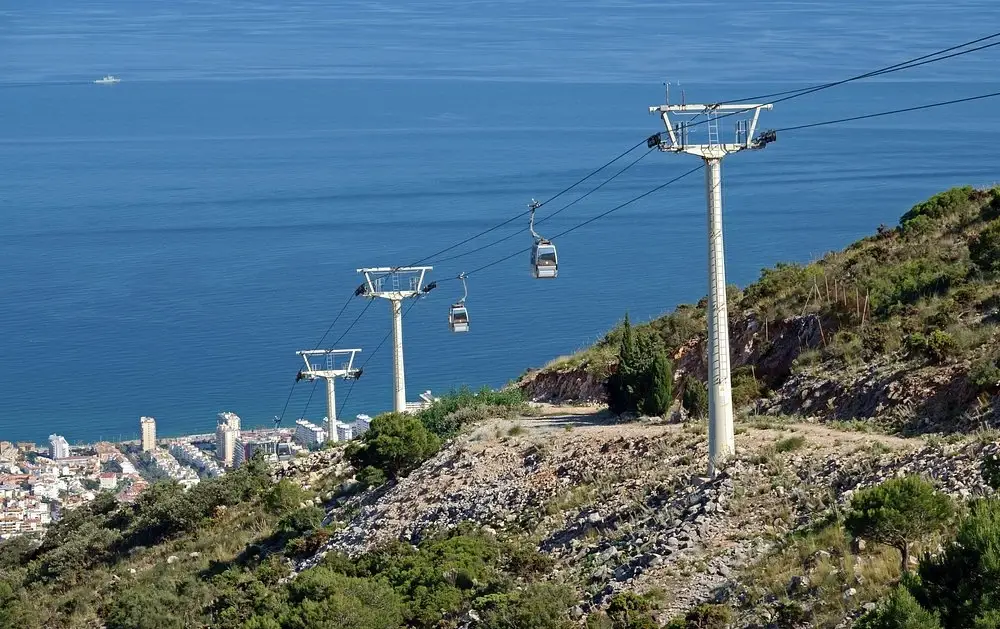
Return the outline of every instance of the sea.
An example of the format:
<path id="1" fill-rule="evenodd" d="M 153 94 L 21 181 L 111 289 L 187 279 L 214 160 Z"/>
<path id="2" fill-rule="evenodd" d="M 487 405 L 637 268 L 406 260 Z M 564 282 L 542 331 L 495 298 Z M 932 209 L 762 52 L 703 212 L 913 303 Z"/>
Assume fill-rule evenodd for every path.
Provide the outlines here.
<path id="1" fill-rule="evenodd" d="M 0 439 L 44 441 L 55 432 L 75 443 L 136 436 L 141 415 L 155 416 L 161 436 L 211 432 L 219 411 L 234 411 L 251 427 L 325 416 L 324 388 L 294 379 L 302 364 L 295 352 L 321 345 L 361 349 L 362 379 L 336 384 L 343 417 L 382 412 L 392 405 L 391 305 L 354 296 L 359 268 L 413 264 L 516 216 L 510 223 L 426 261 L 439 287 L 407 305 L 403 328 L 408 399 L 461 387 L 502 386 L 527 370 L 593 343 L 625 315 L 645 321 L 706 294 L 707 278 L 705 183 L 701 170 L 591 222 L 596 217 L 698 166 L 697 157 L 654 151 L 593 192 L 594 188 L 646 150 L 644 146 L 539 209 L 538 219 L 577 201 L 537 228 L 544 237 L 559 233 L 559 278 L 543 282 L 530 275 L 526 208 L 531 199 L 548 200 L 663 126 L 648 107 L 670 102 L 704 103 L 746 98 L 850 77 L 993 33 L 1000 21 L 996 0 L 811 1 L 783 0 L 692 2 L 630 0 L 380 1 L 260 0 L 36 0 L 0 4 Z M 808 262 L 890 224 L 915 203 L 952 185 L 991 185 L 1000 179 L 1000 99 L 779 133 L 767 149 L 728 156 L 722 168 L 728 281 L 744 286 L 778 261 Z M 759 128 L 785 128 L 998 91 L 998 47 L 913 69 L 863 80 L 782 102 L 761 114 Z M 469 334 L 450 333 L 447 308 L 464 294 L 458 274 L 468 275 Z M 107 73 L 122 78 L 115 86 L 92 83 Z M 733 118 L 720 122 L 722 134 L 733 134 Z"/>

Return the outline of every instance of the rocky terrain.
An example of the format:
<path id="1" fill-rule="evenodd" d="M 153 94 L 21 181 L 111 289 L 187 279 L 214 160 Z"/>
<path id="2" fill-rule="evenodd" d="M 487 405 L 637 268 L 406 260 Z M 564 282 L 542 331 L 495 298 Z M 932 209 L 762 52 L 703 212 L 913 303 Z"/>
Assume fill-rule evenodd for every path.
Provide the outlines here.
<path id="1" fill-rule="evenodd" d="M 966 498 L 987 491 L 978 471 L 983 448 L 998 448 L 986 439 L 957 440 L 950 444 L 876 434 L 835 430 L 822 425 L 758 419 L 740 424 L 737 438 L 738 456 L 713 481 L 703 477 L 707 449 L 703 424 L 615 423 L 593 412 L 584 414 L 489 422 L 458 438 L 397 484 L 337 501 L 329 516 L 344 523 L 321 552 L 300 564 L 299 570 L 315 565 L 330 549 L 356 555 L 395 538 L 414 543 L 434 531 L 471 522 L 498 536 L 528 539 L 556 562 L 551 578 L 575 583 L 584 595 L 573 613 L 579 619 L 606 606 L 619 591 L 656 592 L 664 599 L 659 613 L 663 622 L 701 602 L 728 601 L 738 609 L 746 627 L 761 622 L 777 599 L 748 597 L 747 593 L 762 586 L 747 574 L 781 547 L 791 531 L 805 528 L 846 503 L 857 488 L 872 485 L 893 475 L 919 472 L 956 497 Z M 878 591 L 859 588 L 863 570 L 843 576 L 847 610 L 861 610 Z M 808 603 L 809 587 L 800 587 L 806 572 L 795 583 Z"/>

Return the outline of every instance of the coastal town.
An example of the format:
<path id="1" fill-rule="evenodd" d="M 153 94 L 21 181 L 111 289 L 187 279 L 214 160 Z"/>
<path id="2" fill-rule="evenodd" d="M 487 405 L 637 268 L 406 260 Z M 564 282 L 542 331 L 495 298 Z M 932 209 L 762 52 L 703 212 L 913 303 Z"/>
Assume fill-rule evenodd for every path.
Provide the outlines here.
<path id="1" fill-rule="evenodd" d="M 95 499 L 102 492 L 110 492 L 122 503 L 132 502 L 153 482 L 169 479 L 189 488 L 204 478 L 217 477 L 257 456 L 270 463 L 290 460 L 301 454 L 360 436 L 368 430 L 371 419 L 362 413 L 351 423 L 323 420 L 320 424 L 304 419 L 296 420 L 294 428 L 241 429 L 241 417 L 230 411 L 219 412 L 214 433 L 158 439 L 156 418 L 144 417 L 139 418 L 140 440 L 115 443 L 105 441 L 72 447 L 63 435 L 50 434 L 47 446 L 26 442 L 0 441 L 0 539 L 43 532 L 47 526 L 63 517 L 64 513 Z"/>

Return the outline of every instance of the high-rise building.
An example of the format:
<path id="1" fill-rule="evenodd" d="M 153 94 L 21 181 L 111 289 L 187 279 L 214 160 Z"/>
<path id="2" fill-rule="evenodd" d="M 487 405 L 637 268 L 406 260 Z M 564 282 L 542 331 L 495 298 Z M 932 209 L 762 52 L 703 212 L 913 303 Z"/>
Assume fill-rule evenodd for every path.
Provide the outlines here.
<path id="1" fill-rule="evenodd" d="M 220 412 L 218 415 L 218 422 L 216 432 L 216 445 L 217 457 L 222 464 L 226 467 L 232 467 L 235 462 L 237 443 L 240 437 L 240 420 L 239 416 L 231 412 Z"/>
<path id="2" fill-rule="evenodd" d="M 362 435 L 370 429 L 371 417 L 365 414 L 360 414 L 356 416 L 356 420 L 353 424 L 353 436 L 356 437 Z"/>
<path id="3" fill-rule="evenodd" d="M 141 447 L 143 452 L 147 452 L 155 450 L 156 446 L 156 427 L 154 418 L 145 416 L 140 418 L 141 436 Z"/>
<path id="4" fill-rule="evenodd" d="M 295 421 L 296 427 L 294 437 L 296 441 L 306 447 L 312 447 L 320 444 L 325 441 L 327 436 L 325 430 L 317 425 L 305 419 L 300 419 Z"/>
<path id="5" fill-rule="evenodd" d="M 352 439 L 354 435 L 353 432 L 353 425 L 340 422 L 336 422 L 336 430 L 339 441 L 348 441 Z"/>
<path id="6" fill-rule="evenodd" d="M 70 455 L 69 447 L 68 443 L 64 437 L 60 435 L 52 434 L 49 438 L 49 452 L 50 458 L 55 460 L 68 458 Z"/>
<path id="7" fill-rule="evenodd" d="M 264 461 L 272 462 L 277 460 L 277 455 L 279 438 L 275 436 L 248 439 L 243 437 L 238 441 L 238 445 L 234 459 L 234 466 L 239 467 L 259 454 Z M 240 459 L 238 463 L 235 459 Z"/>

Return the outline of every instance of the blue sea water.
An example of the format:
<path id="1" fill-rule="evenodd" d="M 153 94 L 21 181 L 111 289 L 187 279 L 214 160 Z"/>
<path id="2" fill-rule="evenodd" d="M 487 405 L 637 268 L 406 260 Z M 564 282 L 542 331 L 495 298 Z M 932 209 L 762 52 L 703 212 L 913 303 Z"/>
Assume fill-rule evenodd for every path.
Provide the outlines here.
<path id="1" fill-rule="evenodd" d="M 313 347 L 360 281 L 356 267 L 411 263 L 523 211 L 531 198 L 547 198 L 660 127 L 646 107 L 663 102 L 663 80 L 690 102 L 729 99 L 843 78 L 990 33 L 1000 21 L 1000 6 L 989 0 L 866 2 L 645 2 L 641 0 L 454 2 L 412 0 L 407 3 L 225 0 L 153 2 L 41 0 L 0 6 L 0 438 L 41 440 L 54 431 L 75 442 L 137 433 L 139 415 L 154 415 L 164 435 L 210 431 L 218 410 L 234 410 L 250 425 L 265 425 L 282 410 L 299 363 L 293 351 Z M 459 282 L 445 282 L 408 312 L 404 329 L 409 397 L 459 386 L 502 385 L 526 369 L 591 343 L 626 313 L 645 320 L 706 292 L 704 177 L 698 171 L 678 183 L 559 239 L 560 277 L 553 282 L 532 281 L 524 254 L 469 278 L 470 335 L 449 334 L 446 307 L 462 294 Z M 995 100 L 782 134 L 767 150 L 730 157 L 723 166 L 729 281 L 745 285 L 777 260 L 805 261 L 896 221 L 911 204 L 954 184 L 986 185 L 1000 179 L 1000 118 Z M 777 128 L 996 91 L 998 51 L 994 49 L 780 103 L 762 116 L 762 125 Z M 563 231 L 698 165 L 694 157 L 652 153 L 616 180 L 541 226 L 543 235 Z M 391 353 L 383 345 L 350 395 L 346 411 L 374 413 L 391 406 Z M 374 302 L 339 344 L 372 352 L 390 327 L 389 305 Z M 481 252 L 435 265 L 429 279 L 449 279 L 528 246 L 524 233 Z M 327 340 L 338 339 L 367 303 L 353 298 Z M 303 414 L 311 384 L 293 389 L 285 423 Z M 446 254 L 460 253 L 527 227 L 519 221 Z M 603 180 L 598 177 L 540 210 L 540 218 Z M 323 393 L 317 390 L 307 415 L 323 416 Z M 89 83 L 108 72 L 123 77 L 117 86 Z"/>

